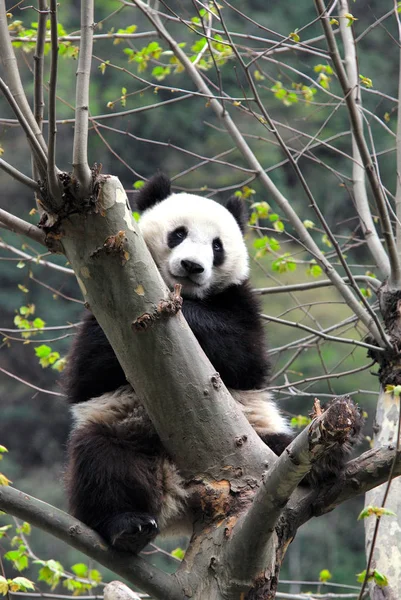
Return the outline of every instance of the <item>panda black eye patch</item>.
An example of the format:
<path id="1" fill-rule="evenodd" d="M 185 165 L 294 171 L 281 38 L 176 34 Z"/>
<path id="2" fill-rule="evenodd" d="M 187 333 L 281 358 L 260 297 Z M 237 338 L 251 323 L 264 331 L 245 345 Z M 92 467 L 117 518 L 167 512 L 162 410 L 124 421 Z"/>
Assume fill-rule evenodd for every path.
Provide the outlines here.
<path id="1" fill-rule="evenodd" d="M 225 258 L 225 254 L 223 244 L 220 238 L 215 238 L 212 243 L 214 261 L 213 259 L 213 265 L 215 266 L 219 266 L 223 264 Z"/>
<path id="2" fill-rule="evenodd" d="M 171 249 L 177 246 L 183 241 L 184 241 L 187 236 L 188 232 L 186 228 L 183 226 L 181 226 L 172 231 L 168 232 L 167 243 L 169 248 Z"/>

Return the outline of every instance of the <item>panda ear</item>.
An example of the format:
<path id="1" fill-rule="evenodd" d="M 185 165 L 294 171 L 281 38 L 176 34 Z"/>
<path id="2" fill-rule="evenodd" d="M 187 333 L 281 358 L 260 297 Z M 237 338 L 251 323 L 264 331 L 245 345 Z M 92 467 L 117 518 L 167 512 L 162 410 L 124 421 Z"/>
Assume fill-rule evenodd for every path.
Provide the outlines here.
<path id="1" fill-rule="evenodd" d="M 167 197 L 171 195 L 171 180 L 163 173 L 159 172 L 151 177 L 147 182 L 140 190 L 135 199 L 136 206 L 139 212 L 142 212 L 167 198 Z"/>
<path id="2" fill-rule="evenodd" d="M 237 222 L 242 233 L 244 233 L 248 221 L 248 217 L 246 205 L 242 201 L 241 199 L 236 196 L 232 196 L 228 201 L 226 205 L 227 210 L 232 214 Z"/>

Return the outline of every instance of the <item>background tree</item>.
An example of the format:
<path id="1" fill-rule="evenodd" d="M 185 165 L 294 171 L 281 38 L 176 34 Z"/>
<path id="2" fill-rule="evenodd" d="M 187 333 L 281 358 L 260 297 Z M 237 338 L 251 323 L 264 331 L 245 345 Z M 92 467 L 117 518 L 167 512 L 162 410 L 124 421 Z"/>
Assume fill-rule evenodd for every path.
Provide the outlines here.
<path id="1" fill-rule="evenodd" d="M 198 530 L 175 576 L 167 576 L 141 559 L 112 554 L 96 535 L 64 515 L 5 485 L 0 491 L 0 507 L 60 537 L 156 597 L 233 598 L 275 598 L 279 570 L 289 542 L 303 523 L 370 489 L 367 535 L 368 562 L 359 598 L 369 581 L 371 597 L 400 598 L 400 495 L 393 477 L 399 474 L 399 352 L 400 244 L 399 185 L 399 134 L 394 116 L 398 103 L 394 62 L 386 59 L 388 46 L 400 39 L 398 5 L 380 17 L 381 3 L 366 14 L 343 1 L 295 6 L 284 21 L 281 3 L 250 3 L 246 14 L 227 2 L 193 3 L 191 8 L 168 2 L 153 7 L 140 1 L 96 2 L 96 17 L 91 2 L 82 3 L 80 27 L 73 2 L 48 4 L 7 6 L 0 3 L 0 51 L 3 67 L 4 131 L 2 167 L 17 183 L 7 188 L 0 223 L 6 231 L 2 247 L 24 273 L 23 279 L 11 259 L 4 263 L 5 280 L 28 298 L 23 302 L 13 294 L 4 303 L 14 317 L 15 327 L 2 326 L 5 385 L 9 400 L 2 408 L 2 444 L 13 447 L 16 428 L 27 441 L 21 444 L 21 464 L 35 459 L 42 467 L 54 460 L 54 453 L 43 451 L 49 440 L 58 453 L 67 428 L 58 404 L 50 409 L 57 417 L 52 438 L 41 421 L 38 430 L 32 422 L 50 411 L 45 395 L 28 402 L 20 382 L 57 397 L 49 378 L 41 380 L 28 362 L 13 363 L 23 341 L 27 358 L 34 352 L 43 367 L 64 368 L 65 338 L 73 333 L 82 303 L 70 276 L 74 269 L 84 297 L 107 334 L 130 381 L 134 382 L 160 435 L 182 470 L 197 481 L 202 473 L 198 495 L 208 502 L 212 531 Z M 312 397 L 333 397 L 345 391 L 361 398 L 364 408 L 373 409 L 367 394 L 375 393 L 376 383 L 366 384 L 366 371 L 378 362 L 381 390 L 377 404 L 375 447 L 349 463 L 342 482 L 335 482 L 314 494 L 294 489 L 333 435 L 345 435 L 336 409 L 317 418 L 294 442 L 291 462 L 286 455 L 277 460 L 239 416 L 227 392 L 211 385 L 212 367 L 200 357 L 191 332 L 176 328 L 179 316 L 161 320 L 142 337 L 134 336 L 130 325 L 152 303 L 155 307 L 168 293 L 152 274 L 152 263 L 127 214 L 120 183 L 89 166 L 101 156 L 104 171 L 120 175 L 131 193 L 157 166 L 175 174 L 176 187 L 210 195 L 237 192 L 251 207 L 249 244 L 255 259 L 255 287 L 263 298 L 277 362 L 272 386 L 290 414 L 309 411 Z M 124 230 L 123 251 L 133 258 L 122 267 L 119 246 L 93 261 L 90 253 Z M 76 310 L 61 311 L 43 302 L 37 288 L 44 287 L 62 301 L 75 300 Z M 18 527 L 14 564 L 32 558 L 25 532 Z M 190 407 L 185 401 L 175 363 L 183 364 L 194 391 Z M 59 569 L 72 590 L 95 581 L 84 571 L 70 575 Z M 26 215 L 33 207 L 31 196 L 22 197 L 22 185 L 36 194 L 41 230 Z M 150 360 L 146 347 L 161 349 L 166 338 L 174 346 L 174 361 L 160 351 Z M 15 128 L 27 137 L 33 163 L 33 177 L 26 175 L 28 159 Z M 44 256 L 40 244 L 65 255 L 69 262 Z M 252 507 L 240 514 L 241 501 L 256 492 Z M 73 103 L 70 92 L 75 64 L 77 58 L 76 98 Z M 21 250 L 8 229 L 29 239 Z M 230 472 L 222 460 L 227 447 L 233 448 Z M 140 280 L 148 294 L 141 298 L 131 292 Z M 153 382 L 154 364 L 162 365 L 165 377 Z M 88 86 L 92 58 L 99 68 L 94 69 L 90 104 Z M 57 567 L 46 563 L 48 581 L 53 582 Z M 204 403 L 203 391 L 207 381 L 213 402 Z M 41 266 L 50 276 L 45 284 L 35 271 Z M 106 298 L 113 298 L 114 314 L 106 310 Z M 25 91 L 17 67 L 15 48 L 19 56 Z M 384 504 L 397 516 L 382 517 Z M 315 431 L 327 432 L 315 447 Z M 3 582 L 3 590 L 24 584 Z M 272 299 L 278 292 L 281 296 L 273 311 Z M 15 481 L 18 466 L 6 474 Z M 251 443 L 235 444 L 245 434 Z M 261 276 L 274 280 L 268 288 Z M 58 20 L 72 29 L 69 36 Z M 90 160 L 86 155 L 90 129 Z M 388 480 L 386 490 L 375 487 Z M 33 97 L 32 110 L 25 96 Z M 225 527 L 214 527 L 223 518 Z"/>

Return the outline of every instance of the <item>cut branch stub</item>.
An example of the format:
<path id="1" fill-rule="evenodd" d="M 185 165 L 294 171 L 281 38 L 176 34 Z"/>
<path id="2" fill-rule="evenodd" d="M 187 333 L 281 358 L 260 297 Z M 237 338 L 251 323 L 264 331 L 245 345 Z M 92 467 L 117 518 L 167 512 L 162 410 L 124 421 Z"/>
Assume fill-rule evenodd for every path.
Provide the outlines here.
<path id="1" fill-rule="evenodd" d="M 349 396 L 343 396 L 334 400 L 324 412 L 324 418 L 318 418 L 316 421 L 316 426 L 311 425 L 309 431 L 309 447 L 311 452 L 323 445 L 329 447 L 332 443 L 343 444 L 346 442 L 354 435 L 356 430 L 360 428 L 361 420 L 361 415 L 358 407 L 354 404 Z"/>

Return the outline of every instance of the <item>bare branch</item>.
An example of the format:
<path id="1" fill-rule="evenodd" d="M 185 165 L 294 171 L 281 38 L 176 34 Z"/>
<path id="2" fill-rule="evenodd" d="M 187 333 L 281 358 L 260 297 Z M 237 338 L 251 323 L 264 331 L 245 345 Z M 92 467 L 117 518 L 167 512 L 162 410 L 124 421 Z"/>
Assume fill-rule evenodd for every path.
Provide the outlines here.
<path id="1" fill-rule="evenodd" d="M 0 209 L 0 226 L 3 225 L 8 229 L 12 231 L 26 236 L 41 244 L 46 247 L 46 236 L 44 232 L 35 225 L 33 225 L 13 215 L 2 209 Z"/>
<path id="2" fill-rule="evenodd" d="M 15 100 L 19 108 L 24 120 L 35 139 L 35 146 L 38 145 L 41 150 L 43 155 L 46 156 L 47 148 L 41 131 L 37 123 L 27 100 L 20 77 L 17 61 L 12 46 L 8 29 L 7 16 L 7 12 L 5 0 L 0 0 L 0 57 L 3 64 L 6 75 L 6 79 L 12 96 Z M 41 153 L 36 151 L 35 157 L 37 161 Z"/>
<path id="3" fill-rule="evenodd" d="M 60 397 L 65 398 L 65 394 L 44 389 L 37 386 L 12 373 L 9 372 L 1 367 L 0 366 L 0 371 L 9 377 L 16 380 L 30 388 L 31 388 L 39 392 Z"/>
<path id="4" fill-rule="evenodd" d="M 378 235 L 372 216 L 367 195 L 365 176 L 365 170 L 363 166 L 361 157 L 355 137 L 355 133 L 352 131 L 352 151 L 354 160 L 352 164 L 353 174 L 353 184 L 355 204 L 360 220 L 363 233 L 367 241 L 368 246 L 372 255 L 384 279 L 390 275 L 390 265 L 389 260 Z M 348 78 L 349 84 L 351 88 L 350 95 L 357 108 L 356 115 L 358 122 L 359 130 L 363 133 L 363 124 L 361 112 L 361 94 L 358 69 L 356 49 L 352 27 L 347 26 L 347 19 L 343 16 L 350 11 L 347 0 L 340 0 L 339 5 L 339 16 L 340 30 L 344 48 L 345 66 Z"/>
<path id="5" fill-rule="evenodd" d="M 58 55 L 58 41 L 57 37 L 58 33 L 57 28 L 57 0 L 50 0 L 50 18 L 51 40 L 51 60 L 49 90 L 49 105 L 48 152 L 47 178 L 51 200 L 57 207 L 61 201 L 61 192 L 57 176 L 56 161 L 56 136 L 57 132 L 56 119 L 56 95 L 57 77 Z"/>
<path id="6" fill-rule="evenodd" d="M 22 127 L 30 144 L 33 155 L 41 175 L 44 176 L 46 172 L 47 158 L 45 153 L 39 143 L 29 123 L 26 119 L 18 104 L 14 98 L 9 88 L 1 77 L 0 79 L 0 89 L 8 102 Z M 35 122 L 35 127 L 37 128 L 36 120 Z M 0 46 L 0 53 L 1 51 L 1 44 Z"/>
<path id="7" fill-rule="evenodd" d="M 338 343 L 342 343 L 349 344 L 356 346 L 361 346 L 365 348 L 377 351 L 383 350 L 371 344 L 352 339 L 344 338 L 333 336 L 328 335 L 322 331 L 317 330 L 298 322 L 294 321 L 290 321 L 268 315 L 262 314 L 262 318 L 269 321 L 301 329 L 307 331 L 311 333 L 315 336 L 320 337 L 328 341 L 333 341 Z"/>
<path id="8" fill-rule="evenodd" d="M 81 3 L 81 42 L 77 70 L 76 93 L 75 126 L 73 150 L 73 172 L 80 185 L 79 195 L 81 198 L 86 197 L 89 193 L 91 182 L 91 172 L 88 163 L 87 151 L 89 112 L 89 85 L 91 64 L 93 43 L 94 15 L 94 0 L 87 0 Z"/>
<path id="9" fill-rule="evenodd" d="M 17 180 L 21 183 L 29 187 L 36 192 L 40 191 L 39 190 L 39 186 L 36 181 L 25 175 L 19 171 L 11 165 L 4 160 L 0 158 L 0 168 L 6 172 L 12 177 Z"/>
<path id="10" fill-rule="evenodd" d="M 401 114 L 398 112 L 396 139 L 396 191 L 395 196 L 396 218 L 396 232 L 397 248 L 400 255 L 401 253 Z M 398 58 L 399 62 L 398 101 L 398 107 L 401 107 L 401 24 L 397 1 L 395 0 L 394 3 L 394 13 L 398 29 L 399 50 L 399 54 Z"/>
<path id="11" fill-rule="evenodd" d="M 314 491 L 304 493 L 301 499 L 294 496 L 294 502 L 290 504 L 289 509 L 291 513 L 290 518 L 297 528 L 314 516 L 319 516 L 330 512 L 338 506 L 348 500 L 365 493 L 387 482 L 394 464 L 393 477 L 401 476 L 401 452 L 396 450 L 393 444 L 378 448 L 369 450 L 348 463 L 341 477 L 334 481 L 329 482 L 320 488 L 318 494 Z"/>
<path id="12" fill-rule="evenodd" d="M 317 288 L 334 286 L 330 280 L 322 280 L 324 281 L 307 282 L 299 284 L 293 284 L 263 288 L 258 288 L 254 289 L 254 293 L 258 295 L 266 295 L 291 292 L 306 291 Z M 354 276 L 354 280 L 363 282 L 372 287 L 375 291 L 380 287 L 381 283 L 379 280 L 368 276 Z M 348 278 L 343 278 L 344 283 L 348 283 Z"/>
<path id="13" fill-rule="evenodd" d="M 48 15 L 46 0 L 39 0 L 38 5 L 39 5 L 38 24 L 35 54 L 33 58 L 34 62 L 34 116 L 40 130 L 42 131 L 44 107 L 43 83 L 44 57 L 44 52 L 46 33 L 46 26 Z"/>
<path id="14" fill-rule="evenodd" d="M 29 254 L 10 245 L 0 241 L 0 247 L 16 254 L 25 260 L 33 263 L 42 265 L 67 274 L 70 275 L 74 275 L 74 271 L 72 269 L 44 260 L 38 256 L 33 256 Z M 1 215 L 0 220 L 1 222 Z"/>
<path id="15" fill-rule="evenodd" d="M 110 550 L 99 535 L 82 523 L 64 512 L 52 506 L 14 488 L 3 485 L 0 489 L 0 509 L 27 522 L 60 539 L 69 545 L 87 555 L 139 587 L 156 598 L 162 600 L 186 600 L 181 586 L 175 575 L 168 575 L 151 565 L 142 558 L 126 553 L 120 553 L 114 550 Z"/>
<path id="16" fill-rule="evenodd" d="M 387 344 L 387 339 L 383 340 L 383 335 L 379 330 L 372 316 L 360 304 L 346 285 L 340 276 L 321 251 L 295 211 L 267 174 L 246 142 L 227 111 L 213 95 L 197 70 L 177 43 L 167 31 L 155 12 L 141 0 L 133 0 L 134 4 L 143 12 L 168 44 L 187 72 L 199 90 L 210 98 L 210 105 L 218 117 L 223 123 L 238 148 L 252 169 L 256 172 L 259 179 L 265 188 L 272 196 L 299 235 L 301 242 L 310 253 L 315 257 L 317 261 L 344 298 L 346 302 L 365 325 L 380 345 Z"/>
<path id="17" fill-rule="evenodd" d="M 276 525 L 277 521 L 290 497 L 302 479 L 310 472 L 312 465 L 333 443 L 345 443 L 353 432 L 353 427 L 357 412 L 349 403 L 349 399 L 346 397 L 335 402 L 324 412 L 315 418 L 309 426 L 303 430 L 287 448 L 263 477 L 263 485 L 257 492 L 249 509 L 234 528 L 232 538 L 228 543 L 228 551 L 231 558 L 230 567 L 236 578 L 240 579 L 244 576 L 249 576 L 250 569 L 254 568 L 254 574 L 264 569 L 266 564 L 266 550 Z M 257 530 L 258 536 L 254 535 Z"/>
<path id="18" fill-rule="evenodd" d="M 381 220 L 381 225 L 389 256 L 391 271 L 390 283 L 395 287 L 401 287 L 401 266 L 392 229 L 390 218 L 387 208 L 386 199 L 369 152 L 361 127 L 360 114 L 353 95 L 351 86 L 342 62 L 324 2 L 324 0 L 315 0 L 315 4 L 317 8 L 326 37 L 330 53 L 332 58 L 336 73 L 343 91 L 349 114 L 353 132 L 372 191 Z"/>

